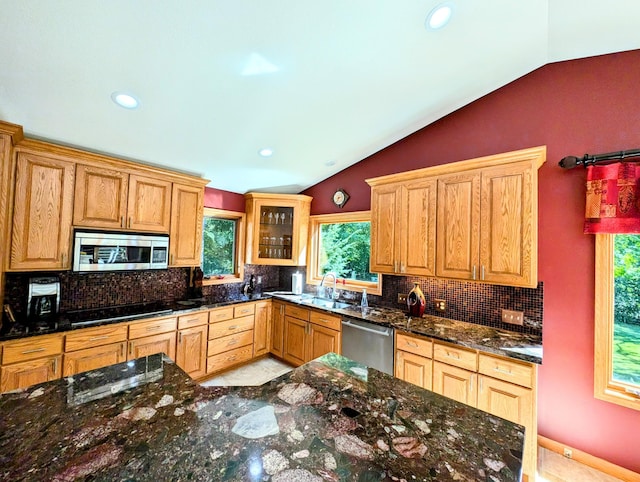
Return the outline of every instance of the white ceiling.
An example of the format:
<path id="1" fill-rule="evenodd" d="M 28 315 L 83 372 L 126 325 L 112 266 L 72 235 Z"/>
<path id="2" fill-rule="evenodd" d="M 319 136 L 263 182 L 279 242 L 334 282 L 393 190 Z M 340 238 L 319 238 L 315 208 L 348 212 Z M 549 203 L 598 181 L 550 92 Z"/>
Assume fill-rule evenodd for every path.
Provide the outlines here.
<path id="1" fill-rule="evenodd" d="M 640 48 L 640 37 L 636 32 L 640 16 L 639 0 L 450 0 L 455 14 L 443 30 L 426 31 L 423 21 L 439 0 L 56 0 L 0 0 L 0 119 L 23 125 L 27 135 L 198 174 L 211 180 L 211 187 L 242 193 L 248 191 L 299 192 L 472 101 L 549 62 Z M 142 104 L 136 111 L 116 107 L 109 96 L 116 90 L 138 95 Z M 256 75 L 243 75 L 251 59 L 262 59 L 274 71 Z M 258 156 L 258 150 L 269 145 L 276 152 L 269 160 Z"/>

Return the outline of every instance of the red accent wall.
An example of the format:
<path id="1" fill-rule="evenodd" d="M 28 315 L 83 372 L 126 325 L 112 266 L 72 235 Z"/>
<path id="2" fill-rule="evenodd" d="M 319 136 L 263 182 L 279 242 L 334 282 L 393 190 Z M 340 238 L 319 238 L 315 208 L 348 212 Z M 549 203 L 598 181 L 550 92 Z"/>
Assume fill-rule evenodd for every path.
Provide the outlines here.
<path id="1" fill-rule="evenodd" d="M 338 188 L 344 188 L 352 196 L 343 210 L 350 211 L 370 209 L 370 190 L 364 179 L 392 173 L 541 145 L 547 145 L 547 163 L 539 170 L 539 280 L 544 282 L 543 364 L 539 371 L 538 425 L 540 434 L 639 473 L 638 435 L 640 430 L 640 412 L 595 399 L 593 395 L 594 291 L 594 236 L 582 234 L 585 171 L 581 167 L 567 172 L 558 166 L 558 161 L 568 155 L 595 154 L 640 147 L 640 50 L 547 65 L 470 104 L 309 189 L 303 193 L 313 196 L 312 214 L 340 212 L 331 202 L 331 194 Z"/>
<path id="2" fill-rule="evenodd" d="M 209 187 L 205 187 L 204 202 L 205 207 L 221 209 L 239 212 L 245 212 L 245 197 L 241 194 Z"/>

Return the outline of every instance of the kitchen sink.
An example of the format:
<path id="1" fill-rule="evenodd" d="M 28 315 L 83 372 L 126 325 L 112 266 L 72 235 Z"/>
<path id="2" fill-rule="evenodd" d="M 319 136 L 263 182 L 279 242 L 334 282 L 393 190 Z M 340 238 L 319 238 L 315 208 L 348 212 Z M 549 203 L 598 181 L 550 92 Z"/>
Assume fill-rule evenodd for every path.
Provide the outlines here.
<path id="1" fill-rule="evenodd" d="M 330 309 L 344 309 L 352 307 L 352 305 L 348 303 L 328 299 L 320 298 L 312 298 L 310 299 L 302 301 L 325 308 Z"/>

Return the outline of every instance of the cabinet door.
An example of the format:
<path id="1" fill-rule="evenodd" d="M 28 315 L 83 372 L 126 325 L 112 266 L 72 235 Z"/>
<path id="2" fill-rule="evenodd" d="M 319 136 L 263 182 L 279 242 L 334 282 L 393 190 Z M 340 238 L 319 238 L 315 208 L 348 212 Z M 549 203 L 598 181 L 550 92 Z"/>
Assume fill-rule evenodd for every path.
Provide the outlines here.
<path id="1" fill-rule="evenodd" d="M 284 323 L 283 359 L 294 365 L 302 365 L 308 360 L 307 353 L 307 333 L 309 323 L 289 316 L 285 316 Z"/>
<path id="2" fill-rule="evenodd" d="M 476 407 L 477 402 L 477 398 L 475 386 L 477 375 L 470 371 L 435 361 L 433 364 L 433 391 L 447 397 L 468 405 Z"/>
<path id="3" fill-rule="evenodd" d="M 82 165 L 76 165 L 76 172 L 73 221 L 74 226 L 109 228 L 117 229 L 125 227 L 125 219 L 127 212 L 127 198 L 129 174 L 120 171 Z"/>
<path id="4" fill-rule="evenodd" d="M 176 358 L 176 331 L 172 332 L 166 333 L 135 339 L 129 341 L 128 356 L 127 358 L 130 360 L 147 356 L 159 353 L 163 353 L 173 360 Z"/>
<path id="5" fill-rule="evenodd" d="M 437 244 L 436 275 L 445 277 L 464 279 L 478 279 L 479 273 L 480 190 L 480 175 L 476 172 L 449 175 L 438 178 L 437 209 Z"/>
<path id="6" fill-rule="evenodd" d="M 429 390 L 432 390 L 432 360 L 427 358 L 399 350 L 396 351 L 395 370 L 395 376 L 405 381 Z"/>
<path id="7" fill-rule="evenodd" d="M 70 376 L 75 374 L 100 368 L 123 362 L 127 360 L 126 351 L 126 342 L 120 342 L 76 351 L 64 354 L 64 359 L 63 376 Z"/>
<path id="8" fill-rule="evenodd" d="M 269 344 L 271 328 L 269 308 L 270 308 L 270 302 L 258 302 L 255 307 L 254 341 L 254 357 L 260 356 L 269 352 Z"/>
<path id="9" fill-rule="evenodd" d="M 341 354 L 341 332 L 311 323 L 309 325 L 309 342 L 309 353 L 306 361 L 314 359 L 331 352 Z"/>
<path id="10" fill-rule="evenodd" d="M 284 304 L 279 302 L 274 301 L 272 307 L 272 324 L 271 345 L 270 352 L 278 357 L 283 358 L 284 352 Z"/>
<path id="11" fill-rule="evenodd" d="M 203 218 L 203 188 L 177 184 L 173 184 L 172 194 L 171 211 L 170 254 L 169 266 L 199 266 L 201 261 L 202 226 Z"/>
<path id="12" fill-rule="evenodd" d="M 532 167 L 528 161 L 484 170 L 482 174 L 481 197 L 480 279 L 503 284 L 536 287 L 536 276 L 532 276 L 532 271 L 537 269 L 536 253 L 533 247 L 537 246 L 536 226 L 534 226 L 534 210 L 537 205 L 532 202 L 533 191 L 532 182 Z"/>
<path id="13" fill-rule="evenodd" d="M 402 187 L 403 206 L 400 212 L 401 219 L 399 236 L 400 252 L 400 273 L 421 276 L 435 276 L 436 215 L 437 183 L 435 179 L 424 179 L 424 180 L 408 183 Z"/>
<path id="14" fill-rule="evenodd" d="M 0 367 L 0 392 L 4 392 L 12 390 L 24 388 L 37 384 L 57 379 L 61 377 L 62 356 L 59 355 L 50 357 L 40 358 L 10 365 Z"/>
<path id="15" fill-rule="evenodd" d="M 521 424 L 526 426 L 530 426 L 532 414 L 533 400 L 532 390 L 486 376 L 480 375 L 479 377 L 478 408 L 513 422 Z"/>
<path id="16" fill-rule="evenodd" d="M 398 214 L 401 204 L 401 191 L 397 184 L 374 186 L 371 191 L 371 210 L 370 271 L 378 273 L 396 273 L 399 269 L 399 254 L 398 246 L 400 234 Z"/>
<path id="17" fill-rule="evenodd" d="M 74 184 L 74 163 L 24 151 L 18 152 L 10 266 L 10 270 L 66 269 L 70 268 L 70 250 Z"/>
<path id="18" fill-rule="evenodd" d="M 191 328 L 183 329 L 178 332 L 178 338 L 176 354 L 176 364 L 194 379 L 206 374 L 207 335 L 208 326 L 204 325 Z"/>
<path id="19" fill-rule="evenodd" d="M 171 199 L 172 183 L 168 181 L 140 176 L 131 174 L 129 180 L 129 186 L 127 216 L 127 228 L 134 230 L 169 233 L 170 229 L 171 203 Z"/>

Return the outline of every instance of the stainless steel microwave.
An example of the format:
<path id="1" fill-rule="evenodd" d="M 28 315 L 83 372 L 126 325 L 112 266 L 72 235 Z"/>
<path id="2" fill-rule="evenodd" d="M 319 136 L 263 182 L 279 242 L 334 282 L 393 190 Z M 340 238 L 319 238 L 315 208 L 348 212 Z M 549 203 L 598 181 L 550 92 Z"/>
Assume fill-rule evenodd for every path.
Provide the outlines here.
<path id="1" fill-rule="evenodd" d="M 169 239 L 168 235 L 158 235 L 100 232 L 76 231 L 74 237 L 73 270 L 81 272 L 94 271 L 142 270 L 155 269 L 166 269 L 168 265 L 168 259 Z"/>

